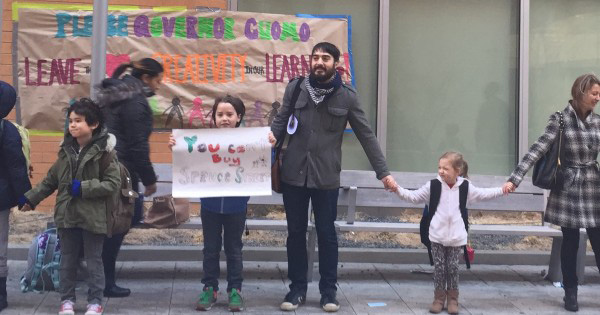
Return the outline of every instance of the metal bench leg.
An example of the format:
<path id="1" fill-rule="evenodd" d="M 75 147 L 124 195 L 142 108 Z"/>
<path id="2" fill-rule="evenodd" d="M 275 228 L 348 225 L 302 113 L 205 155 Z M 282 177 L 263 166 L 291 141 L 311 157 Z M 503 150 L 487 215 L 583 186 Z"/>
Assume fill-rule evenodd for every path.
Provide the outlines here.
<path id="1" fill-rule="evenodd" d="M 561 258 L 560 260 L 562 241 L 563 241 L 562 237 L 553 237 L 552 249 L 551 253 L 549 266 L 547 275 L 546 275 L 545 279 L 554 282 L 562 282 Z M 582 230 L 580 233 L 579 247 L 577 257 L 577 267 L 576 271 L 578 279 L 580 285 L 584 283 L 585 277 L 585 266 L 587 243 L 587 234 Z"/>
<path id="2" fill-rule="evenodd" d="M 583 284 L 585 279 L 585 272 L 587 243 L 587 234 L 584 229 L 580 229 L 580 238 L 578 246 L 579 246 L 578 250 L 577 259 L 577 267 L 576 272 L 578 279 L 579 285 Z"/>
<path id="3" fill-rule="evenodd" d="M 357 187 L 353 186 L 349 187 L 348 196 L 348 203 L 347 220 L 347 224 L 354 224 L 355 220 L 356 212 L 357 188 Z"/>
<path id="4" fill-rule="evenodd" d="M 315 261 L 316 251 L 317 237 L 316 232 L 316 228 L 313 224 L 313 227 L 308 231 L 307 250 L 308 269 L 307 270 L 307 281 L 312 283 L 313 278 Z M 310 202 L 308 214 L 309 216 L 308 220 L 309 224 L 313 222 L 312 217 L 313 208 L 312 205 L 312 201 Z"/>
<path id="5" fill-rule="evenodd" d="M 316 228 L 312 228 L 308 233 L 307 249 L 308 263 L 307 278 L 308 282 L 312 282 L 315 269 L 315 261 L 316 251 L 317 237 Z"/>
<path id="6" fill-rule="evenodd" d="M 551 254 L 550 255 L 550 259 L 547 276 L 544 278 L 552 282 L 561 282 L 562 280 L 561 262 L 560 258 L 562 242 L 562 237 L 553 237 Z"/>

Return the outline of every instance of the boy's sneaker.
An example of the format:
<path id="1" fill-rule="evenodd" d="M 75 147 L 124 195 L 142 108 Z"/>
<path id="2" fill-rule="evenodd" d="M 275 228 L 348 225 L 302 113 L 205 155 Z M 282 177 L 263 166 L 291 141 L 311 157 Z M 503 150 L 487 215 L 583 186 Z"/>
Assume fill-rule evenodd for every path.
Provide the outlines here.
<path id="1" fill-rule="evenodd" d="M 101 305 L 97 304 L 88 304 L 87 306 L 87 310 L 85 314 L 86 315 L 102 315 L 103 313 L 103 308 Z"/>
<path id="2" fill-rule="evenodd" d="M 329 312 L 336 312 L 338 311 L 340 307 L 339 303 L 336 298 L 336 293 L 326 293 L 321 295 L 320 305 L 324 311 Z"/>
<path id="3" fill-rule="evenodd" d="M 212 306 L 213 306 L 217 299 L 217 292 L 216 290 L 215 292 L 213 287 L 205 287 L 202 292 L 197 303 L 196 309 L 200 311 L 206 311 L 210 310 Z"/>
<path id="4" fill-rule="evenodd" d="M 297 309 L 300 304 L 304 304 L 306 300 L 306 293 L 302 291 L 296 289 L 292 289 L 285 297 L 283 303 L 280 305 L 280 309 L 284 311 L 292 311 Z"/>
<path id="5" fill-rule="evenodd" d="M 58 315 L 73 315 L 75 314 L 74 309 L 74 302 L 73 302 L 69 300 L 65 300 L 61 302 L 61 305 Z"/>
<path id="6" fill-rule="evenodd" d="M 229 311 L 234 312 L 238 312 L 243 310 L 243 299 L 240 293 L 242 293 L 237 289 L 233 288 L 229 293 L 228 300 L 228 305 Z"/>

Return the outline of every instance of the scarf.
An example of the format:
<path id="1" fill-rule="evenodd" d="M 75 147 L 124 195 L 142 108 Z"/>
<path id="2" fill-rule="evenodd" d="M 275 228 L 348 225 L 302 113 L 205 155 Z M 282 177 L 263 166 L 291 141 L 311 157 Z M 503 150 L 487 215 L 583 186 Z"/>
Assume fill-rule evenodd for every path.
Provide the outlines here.
<path id="1" fill-rule="evenodd" d="M 341 75 L 336 71 L 333 79 L 328 82 L 324 83 L 319 82 L 315 79 L 313 74 L 309 74 L 309 80 L 305 80 L 305 84 L 311 98 L 317 106 L 324 100 L 326 96 L 330 95 L 338 88 L 342 85 Z"/>

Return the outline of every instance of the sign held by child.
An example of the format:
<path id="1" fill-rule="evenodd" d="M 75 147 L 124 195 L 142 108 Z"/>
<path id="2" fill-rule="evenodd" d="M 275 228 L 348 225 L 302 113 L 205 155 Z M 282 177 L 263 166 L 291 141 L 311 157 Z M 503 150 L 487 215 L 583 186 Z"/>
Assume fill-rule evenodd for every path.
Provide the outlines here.
<path id="1" fill-rule="evenodd" d="M 178 198 L 215 197 L 232 196 L 252 196 L 271 195 L 271 146 L 267 138 L 269 127 L 257 127 L 255 128 L 229 128 L 190 130 L 173 130 L 173 136 L 176 140 L 176 145 L 173 146 L 173 197 Z"/>

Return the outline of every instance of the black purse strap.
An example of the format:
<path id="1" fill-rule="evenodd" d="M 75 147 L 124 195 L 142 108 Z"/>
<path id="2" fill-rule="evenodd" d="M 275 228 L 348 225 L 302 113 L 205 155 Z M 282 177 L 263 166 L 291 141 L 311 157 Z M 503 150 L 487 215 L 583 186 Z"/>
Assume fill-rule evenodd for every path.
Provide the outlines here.
<path id="1" fill-rule="evenodd" d="M 562 143 L 562 142 L 564 127 L 565 123 L 564 122 L 564 117 L 562 112 L 558 111 L 556 112 L 559 116 L 559 135 L 558 144 L 557 167 L 561 167 Z"/>
<path id="2" fill-rule="evenodd" d="M 298 98 L 301 91 L 301 85 L 304 81 L 304 77 L 299 77 L 298 82 L 295 87 L 292 96 L 290 103 L 290 107 L 294 108 Z M 287 136 L 287 131 L 282 138 L 277 142 L 276 146 L 275 159 L 277 160 L 279 157 L 282 148 L 284 143 Z M 291 115 L 291 113 L 289 117 L 288 115 L 288 120 Z M 292 113 L 294 112 L 292 109 Z"/>

